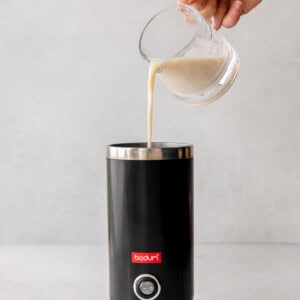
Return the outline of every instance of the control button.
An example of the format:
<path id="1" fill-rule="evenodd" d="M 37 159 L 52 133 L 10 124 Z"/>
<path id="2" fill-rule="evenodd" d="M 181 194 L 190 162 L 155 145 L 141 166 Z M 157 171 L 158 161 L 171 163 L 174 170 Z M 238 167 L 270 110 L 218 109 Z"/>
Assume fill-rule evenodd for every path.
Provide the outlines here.
<path id="1" fill-rule="evenodd" d="M 156 287 L 155 289 L 155 285 L 152 281 L 146 280 L 145 280 L 140 283 L 139 288 L 142 294 L 146 295 L 147 296 L 152 295 L 155 291 Z"/>
<path id="2" fill-rule="evenodd" d="M 159 282 L 157 278 L 152 275 L 148 274 L 142 274 L 136 278 L 133 285 L 133 289 L 135 294 L 138 299 L 143 300 L 152 300 L 156 299 L 159 295 L 161 291 L 161 287 Z"/>

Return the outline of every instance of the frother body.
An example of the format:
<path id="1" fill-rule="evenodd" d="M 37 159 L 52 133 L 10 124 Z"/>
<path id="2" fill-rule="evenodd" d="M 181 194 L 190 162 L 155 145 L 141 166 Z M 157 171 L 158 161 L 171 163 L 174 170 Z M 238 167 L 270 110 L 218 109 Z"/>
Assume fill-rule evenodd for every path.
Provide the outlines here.
<path id="1" fill-rule="evenodd" d="M 154 144 L 154 154 L 149 153 L 144 144 L 128 144 L 109 146 L 121 148 L 121 152 L 108 151 L 107 165 L 108 185 L 108 208 L 109 240 L 110 300 L 158 299 L 165 300 L 193 300 L 193 168 L 192 147 L 179 144 Z M 142 149 L 143 154 L 138 155 L 129 151 L 126 156 L 122 151 L 126 148 L 132 148 Z"/>

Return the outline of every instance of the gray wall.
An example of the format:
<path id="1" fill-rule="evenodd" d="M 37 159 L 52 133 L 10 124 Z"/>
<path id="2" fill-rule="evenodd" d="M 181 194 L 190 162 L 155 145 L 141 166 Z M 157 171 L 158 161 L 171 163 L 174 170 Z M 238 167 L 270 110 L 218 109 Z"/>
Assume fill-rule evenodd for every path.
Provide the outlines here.
<path id="1" fill-rule="evenodd" d="M 0 5 L 0 243 L 106 243 L 106 212 L 105 145 L 114 142 L 146 140 L 146 94 L 147 64 L 140 58 L 137 47 L 138 36 L 146 20 L 155 12 L 174 0 L 131 1 L 85 0 L 25 0 L 21 1 L 1 0 Z M 281 1 L 266 1 L 252 13 L 242 19 L 238 27 L 222 32 L 238 50 L 241 60 L 241 71 L 234 87 L 219 102 L 203 108 L 191 109 L 178 104 L 159 83 L 156 93 L 154 120 L 154 140 L 192 142 L 195 146 L 195 233 L 197 242 L 300 242 L 300 100 L 300 88 L 299 1 L 289 0 L 283 6 Z"/>

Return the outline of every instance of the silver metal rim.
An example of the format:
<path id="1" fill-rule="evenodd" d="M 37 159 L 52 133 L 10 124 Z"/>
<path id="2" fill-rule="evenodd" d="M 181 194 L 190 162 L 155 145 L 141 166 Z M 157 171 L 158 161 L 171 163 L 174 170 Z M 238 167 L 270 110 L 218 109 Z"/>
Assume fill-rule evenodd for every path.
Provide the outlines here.
<path id="1" fill-rule="evenodd" d="M 126 160 L 161 160 L 184 159 L 189 159 L 193 157 L 193 146 L 189 144 L 181 143 L 156 143 L 152 143 L 152 148 L 147 148 L 146 143 L 134 143 L 114 144 L 107 146 L 107 158 L 111 159 Z"/>

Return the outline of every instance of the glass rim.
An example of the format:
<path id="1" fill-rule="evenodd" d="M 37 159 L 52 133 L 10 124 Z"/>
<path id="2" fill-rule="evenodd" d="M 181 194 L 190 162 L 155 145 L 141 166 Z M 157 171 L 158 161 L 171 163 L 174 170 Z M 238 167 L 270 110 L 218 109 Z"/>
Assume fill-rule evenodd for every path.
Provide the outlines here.
<path id="1" fill-rule="evenodd" d="M 154 19 L 162 13 L 170 9 L 175 7 L 174 5 L 169 5 L 169 6 L 159 11 L 151 17 L 144 27 L 140 35 L 139 42 L 139 51 L 141 55 L 146 61 L 151 62 L 152 60 L 143 52 L 142 47 L 142 42 L 144 34 L 149 25 L 151 24 Z M 187 5 L 180 2 L 177 2 L 176 7 L 180 6 L 184 7 L 192 11 L 198 21 L 203 21 L 203 19 L 208 26 L 210 25 L 205 21 L 205 20 L 197 9 L 190 5 Z M 193 36 L 189 42 L 172 57 L 165 59 L 171 59 L 175 57 L 180 53 L 181 53 L 192 44 L 197 35 L 199 29 L 199 25 L 198 25 L 195 30 Z M 159 59 L 161 58 L 156 58 Z"/>

